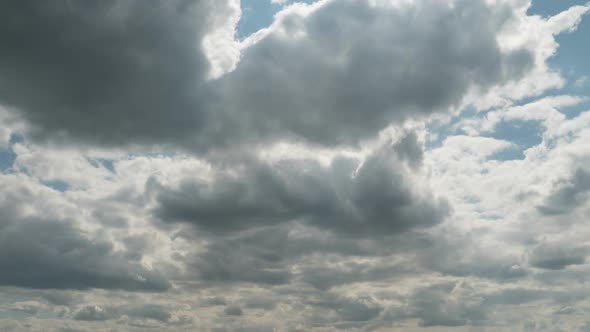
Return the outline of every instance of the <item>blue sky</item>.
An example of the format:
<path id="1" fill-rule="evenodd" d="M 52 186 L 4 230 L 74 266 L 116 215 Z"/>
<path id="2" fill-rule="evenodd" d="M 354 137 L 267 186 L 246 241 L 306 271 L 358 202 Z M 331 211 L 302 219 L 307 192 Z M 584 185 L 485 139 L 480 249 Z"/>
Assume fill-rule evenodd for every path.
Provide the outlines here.
<path id="1" fill-rule="evenodd" d="M 242 13 L 242 17 L 237 29 L 237 35 L 239 39 L 246 37 L 262 28 L 267 27 L 272 22 L 274 14 L 284 6 L 280 4 L 274 4 L 269 0 L 245 0 L 241 2 Z M 311 3 L 316 0 L 305 0 L 300 2 Z M 296 1 L 289 0 L 284 3 L 286 4 Z"/>
<path id="2" fill-rule="evenodd" d="M 571 93 L 590 95 L 590 78 L 588 83 L 582 85 L 582 87 L 575 87 L 575 81 L 585 76 L 590 77 L 590 67 L 587 60 L 590 59 L 590 41 L 588 37 L 590 34 L 590 20 L 583 20 L 579 25 L 577 31 L 570 33 L 566 33 L 558 36 L 557 41 L 560 45 L 557 55 L 549 61 L 551 66 L 561 71 L 568 80 L 568 84 L 565 90 Z M 528 13 L 544 16 L 549 16 L 554 15 L 574 5 L 584 5 L 587 1 L 563 0 L 565 1 L 541 0 L 534 0 Z"/>

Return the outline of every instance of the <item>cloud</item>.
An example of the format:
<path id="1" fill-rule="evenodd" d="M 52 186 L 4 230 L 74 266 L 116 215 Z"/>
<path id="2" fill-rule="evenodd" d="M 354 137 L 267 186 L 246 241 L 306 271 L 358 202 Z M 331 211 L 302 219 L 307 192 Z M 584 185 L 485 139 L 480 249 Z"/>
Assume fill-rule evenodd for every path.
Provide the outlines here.
<path id="1" fill-rule="evenodd" d="M 227 1 L 191 0 L 174 0 L 156 4 L 139 0 L 90 3 L 63 1 L 44 3 L 33 1 L 5 1 L 0 6 L 0 39 L 3 45 L 0 57 L 0 101 L 6 106 L 16 109 L 29 123 L 29 136 L 39 139 L 70 140 L 111 146 L 132 145 L 138 143 L 159 144 L 170 140 L 179 141 L 206 125 L 205 101 L 207 93 L 204 84 L 210 69 L 210 63 L 201 44 L 206 36 L 237 14 Z"/>
<path id="2" fill-rule="evenodd" d="M 578 168 L 574 173 L 573 178 L 558 183 L 554 192 L 545 200 L 544 204 L 538 207 L 539 213 L 546 215 L 560 215 L 569 213 L 574 211 L 575 208 L 583 204 L 587 201 L 587 194 L 590 190 L 590 172 L 582 168 Z"/>
<path id="3" fill-rule="evenodd" d="M 386 146 L 376 149 L 362 161 L 338 156 L 327 168 L 314 160 L 282 160 L 272 165 L 260 160 L 251 160 L 225 168 L 217 168 L 218 172 L 209 181 L 192 178 L 183 179 L 178 187 L 161 186 L 156 192 L 157 202 L 156 215 L 164 222 L 189 222 L 203 230 L 219 233 L 237 231 L 252 227 L 298 222 L 350 236 L 383 235 L 401 232 L 409 229 L 433 226 L 442 221 L 449 213 L 449 208 L 445 201 L 436 197 L 418 185 L 418 181 L 411 183 L 407 179 L 419 177 L 410 168 L 420 163 L 422 153 L 414 135 L 411 134 L 392 147 Z"/>
<path id="4" fill-rule="evenodd" d="M 233 306 L 229 306 L 224 309 L 224 314 L 228 316 L 241 316 L 243 313 L 240 307 Z"/>
<path id="5" fill-rule="evenodd" d="M 12 189 L 0 193 L 0 268 L 3 272 L 0 276 L 0 285 L 6 285 L 42 289 L 88 289 L 92 288 L 121 289 L 132 291 L 166 291 L 171 285 L 158 271 L 145 269 L 140 262 L 126 259 L 122 253 L 114 250 L 113 244 L 105 239 L 93 238 L 76 225 L 75 221 L 68 218 L 59 218 L 48 213 L 44 216 L 34 214 L 30 215 L 31 206 L 40 207 L 44 205 L 40 200 L 47 199 L 48 195 L 32 185 L 22 176 L 5 175 L 0 178 L 3 185 Z M 56 209 L 56 201 L 49 203 Z M 17 183 L 21 180 L 25 185 Z"/>
<path id="6" fill-rule="evenodd" d="M 548 244 L 542 244 L 534 248 L 529 258 L 529 262 L 532 266 L 543 269 L 556 270 L 560 270 L 572 265 L 578 265 L 586 263 L 586 259 L 590 254 L 589 248 L 581 246 L 575 246 L 565 243 L 552 243 Z"/>
<path id="7" fill-rule="evenodd" d="M 239 144 L 263 143 L 277 139 L 299 139 L 328 146 L 357 143 L 371 137 L 389 125 L 458 107 L 467 93 L 518 80 L 533 66 L 533 56 L 525 47 L 504 51 L 496 41 L 498 30 L 515 15 L 507 6 L 489 7 L 482 1 L 457 0 L 452 7 L 436 1 L 415 2 L 396 5 L 367 1 L 325 1 L 310 5 L 289 6 L 279 14 L 272 26 L 244 42 L 238 63 L 217 54 L 220 49 L 233 52 L 229 38 L 239 15 L 234 1 L 176 0 L 153 6 L 143 1 L 130 0 L 95 4 L 60 2 L 48 4 L 31 1 L 10 1 L 2 4 L 1 37 L 4 41 L 0 101 L 15 111 L 28 122 L 28 135 L 35 139 L 115 147 L 145 145 L 168 146 L 199 151 Z M 214 81 L 209 78 L 211 66 L 224 67 L 225 75 L 217 73 Z M 27 20 L 13 21 L 12 17 L 23 17 Z M 477 24 L 479 29 L 464 29 Z M 38 26 L 51 27 L 39 31 Z"/>
<path id="8" fill-rule="evenodd" d="M 186 317 L 175 317 L 163 305 L 149 304 L 145 305 L 123 305 L 119 306 L 107 305 L 87 305 L 78 310 L 73 317 L 74 320 L 83 321 L 88 321 L 92 322 L 97 321 L 103 322 L 111 320 L 125 319 L 130 326 L 157 327 L 154 325 L 149 325 L 151 321 L 160 324 L 184 324 L 191 320 Z"/>
<path id="9" fill-rule="evenodd" d="M 336 312 L 340 321 L 355 322 L 364 322 L 369 321 L 377 317 L 383 309 L 380 305 L 374 302 L 370 297 L 362 298 L 345 298 L 332 295 L 330 293 L 322 295 L 318 301 L 309 301 L 310 304 L 318 308 L 324 308 L 332 310 Z"/>
<path id="10" fill-rule="evenodd" d="M 137 307 L 126 310 L 125 313 L 129 316 L 135 318 L 139 318 L 150 319 L 162 322 L 169 322 L 172 318 L 171 313 L 164 307 L 160 305 L 148 304 L 141 306 Z"/>
<path id="11" fill-rule="evenodd" d="M 547 22 L 550 30 L 555 34 L 557 34 L 565 31 L 570 32 L 575 31 L 582 20 L 583 16 L 590 11 L 590 4 L 583 5 L 573 6 L 562 12 L 556 15 L 549 18 Z"/>
<path id="12" fill-rule="evenodd" d="M 109 320 L 116 319 L 120 317 L 120 313 L 118 313 L 115 309 L 111 308 L 105 308 L 98 306 L 94 305 L 90 305 L 83 308 L 76 313 L 74 317 L 75 320 L 90 321 L 104 321 Z"/>
<path id="13" fill-rule="evenodd" d="M 263 137 L 293 137 L 321 144 L 354 144 L 373 135 L 393 121 L 397 123 L 409 118 L 423 118 L 435 112 L 446 112 L 450 107 L 459 105 L 466 94 L 473 89 L 485 90 L 491 86 L 518 79 L 532 66 L 533 56 L 525 48 L 504 52 L 497 45 L 496 34 L 503 22 L 510 20 L 512 13 L 507 8 L 490 8 L 481 1 L 453 1 L 453 7 L 436 1 L 405 2 L 395 5 L 384 2 L 350 1 L 325 1 L 310 7 L 293 6 L 279 14 L 274 24 L 268 29 L 250 38 L 236 69 L 220 80 L 227 97 L 228 122 L 247 139 L 259 139 Z M 464 29 L 476 25 L 479 29 Z"/>
<path id="14" fill-rule="evenodd" d="M 448 328 L 468 325 L 469 322 L 474 323 L 478 321 L 486 319 L 486 314 L 481 305 L 481 299 L 469 285 L 452 283 L 442 283 L 429 286 L 417 288 L 409 297 L 405 305 L 401 307 L 392 307 L 386 314 L 386 319 L 391 320 L 410 319 L 414 318 L 419 320 L 419 326 L 424 327 L 444 326 Z"/>

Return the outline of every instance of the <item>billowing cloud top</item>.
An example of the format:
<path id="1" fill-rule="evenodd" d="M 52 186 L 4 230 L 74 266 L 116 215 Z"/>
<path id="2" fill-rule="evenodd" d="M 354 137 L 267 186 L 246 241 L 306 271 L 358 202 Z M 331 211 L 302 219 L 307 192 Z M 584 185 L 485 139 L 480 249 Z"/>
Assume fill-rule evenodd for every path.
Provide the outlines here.
<path id="1" fill-rule="evenodd" d="M 118 146 L 144 143 L 186 145 L 193 149 L 210 149 L 236 142 L 258 143 L 262 140 L 294 138 L 327 145 L 356 143 L 370 137 L 390 123 L 446 111 L 460 104 L 465 95 L 472 90 L 485 91 L 492 86 L 521 78 L 533 65 L 533 53 L 524 47 L 502 50 L 497 40 L 497 32 L 512 21 L 514 14 L 507 5 L 491 7 L 480 1 L 397 3 L 358 1 L 325 1 L 310 7 L 297 6 L 282 11 L 271 27 L 246 41 L 234 70 L 214 81 L 209 79 L 208 49 L 203 45 L 208 36 L 232 21 L 233 7 L 224 1 L 201 0 L 160 2 L 125 0 L 94 3 L 63 1 L 40 3 L 33 1 L 9 1 L 3 5 L 1 25 L 3 48 L 0 64 L 3 104 L 14 108 L 28 123 L 32 137 Z"/>
<path id="2" fill-rule="evenodd" d="M 0 2 L 0 331 L 423 331 L 589 331 L 590 293 L 585 288 L 590 252 L 588 217 L 590 213 L 590 118 L 585 74 L 561 71 L 550 59 L 559 55 L 557 34 L 581 34 L 589 3 L 542 16 L 533 14 L 539 4 L 524 0 L 332 0 L 304 1 L 174 0 L 37 1 L 7 0 Z M 250 10 L 274 14 L 268 26 L 244 38 L 239 23 L 254 16 Z"/>

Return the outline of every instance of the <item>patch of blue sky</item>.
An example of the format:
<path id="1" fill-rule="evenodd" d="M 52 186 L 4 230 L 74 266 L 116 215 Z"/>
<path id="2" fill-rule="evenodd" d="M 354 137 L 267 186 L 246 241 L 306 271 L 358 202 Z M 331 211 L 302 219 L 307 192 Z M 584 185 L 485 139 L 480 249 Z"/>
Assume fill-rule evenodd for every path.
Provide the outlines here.
<path id="1" fill-rule="evenodd" d="M 560 72 L 567 82 L 562 90 L 548 92 L 552 94 L 570 94 L 590 97 L 590 66 L 587 65 L 590 58 L 590 43 L 588 37 L 590 33 L 590 19 L 588 15 L 583 18 L 576 31 L 572 32 L 565 32 L 557 36 L 556 40 L 560 46 L 555 56 L 549 59 L 548 63 L 551 68 Z M 516 147 L 503 150 L 490 157 L 490 159 L 503 160 L 524 159 L 524 151 L 542 142 L 543 125 L 538 121 L 522 121 L 503 122 L 499 123 L 490 137 L 511 141 Z M 548 17 L 559 13 L 575 5 L 585 5 L 588 0 L 533 0 L 529 13 Z M 586 100 L 578 105 L 560 108 L 560 111 L 569 118 L 575 117 L 581 113 L 590 110 L 590 101 Z M 525 104 L 533 100 L 521 100 L 518 104 Z"/>
<path id="2" fill-rule="evenodd" d="M 465 135 L 466 133 L 457 126 L 462 120 L 480 116 L 483 114 L 477 112 L 473 107 L 467 107 L 460 115 L 455 117 L 448 123 L 440 124 L 442 123 L 429 123 L 426 128 L 427 132 L 430 134 L 430 138 L 426 139 L 425 146 L 426 150 L 431 150 L 436 148 L 441 147 L 445 139 L 450 136 L 459 135 Z"/>
<path id="3" fill-rule="evenodd" d="M 9 141 L 9 145 L 7 149 L 0 149 L 0 171 L 2 173 L 11 171 L 17 156 L 14 152 L 12 146 L 18 143 L 22 143 L 24 140 L 23 136 L 19 134 L 12 134 Z"/>
<path id="4" fill-rule="evenodd" d="M 579 104 L 566 107 L 562 107 L 558 110 L 563 114 L 569 119 L 575 118 L 577 116 L 581 113 L 590 111 L 590 96 L 586 96 L 588 97 L 588 99 L 583 101 Z"/>
<path id="5" fill-rule="evenodd" d="M 0 149 L 0 172 L 5 172 L 10 171 L 16 159 L 16 155 L 12 149 L 12 147 L 8 147 L 8 149 Z"/>
<path id="6" fill-rule="evenodd" d="M 587 2 L 587 0 L 533 0 L 532 4 L 527 12 L 531 15 L 539 15 L 545 17 L 552 16 L 561 12 L 573 6 L 578 5 L 585 5 Z"/>
<path id="7" fill-rule="evenodd" d="M 114 161 L 113 160 L 105 159 L 99 159 L 98 162 L 105 168 L 111 172 L 111 173 L 116 174 L 116 170 L 114 165 Z"/>
<path id="8" fill-rule="evenodd" d="M 523 159 L 525 150 L 542 143 L 543 139 L 542 136 L 545 129 L 541 121 L 535 120 L 528 121 L 520 120 L 513 120 L 499 122 L 491 133 L 481 133 L 480 136 L 503 140 L 511 142 L 513 146 L 509 148 L 499 151 L 488 158 L 494 160 L 510 160 Z M 432 124 L 428 125 L 427 130 L 434 135 L 434 139 L 427 140 L 425 146 L 426 150 L 431 150 L 440 147 L 446 138 L 450 136 L 461 135 L 469 135 L 457 124 L 466 119 L 483 119 L 488 112 L 477 112 L 473 108 L 469 108 L 447 124 L 441 125 Z"/>
<path id="9" fill-rule="evenodd" d="M 587 38 L 590 34 L 590 15 L 585 15 L 575 32 L 565 32 L 557 36 L 556 39 L 560 46 L 556 54 L 547 62 L 551 68 L 560 72 L 567 82 L 563 89 L 556 91 L 548 91 L 545 95 L 559 95 L 566 94 L 590 97 L 590 67 L 587 62 L 590 57 L 590 43 Z M 540 121 L 516 121 L 499 123 L 493 132 L 484 136 L 510 141 L 515 146 L 498 152 L 489 159 L 500 160 L 511 160 L 524 158 L 524 150 L 542 143 L 542 134 L 545 129 Z M 465 134 L 461 129 L 457 129 L 455 125 L 465 119 L 476 117 L 484 117 L 487 112 L 475 114 L 474 110 L 466 110 L 449 124 L 440 126 L 429 126 L 429 130 L 436 135 L 436 140 L 428 141 L 425 148 L 430 149 L 440 146 L 446 137 L 453 135 L 460 135 Z M 529 10 L 529 14 L 547 17 L 555 15 L 575 5 L 585 5 L 588 0 L 533 0 L 532 5 Z M 575 105 L 559 109 L 568 118 L 574 118 L 582 112 L 590 111 L 590 99 Z M 544 96 L 534 96 L 517 101 L 516 105 L 523 105 L 539 99 Z"/>
<path id="10" fill-rule="evenodd" d="M 549 65 L 553 68 L 559 70 L 566 79 L 568 84 L 564 87 L 565 92 L 569 94 L 573 94 L 590 96 L 590 67 L 588 64 L 590 57 L 590 15 L 586 15 L 582 20 L 576 31 L 570 33 L 565 32 L 557 36 L 556 39 L 560 46 L 556 55 L 549 60 Z M 529 14 L 536 14 L 545 17 L 554 15 L 576 5 L 584 5 L 589 1 L 585 0 L 534 0 L 529 10 Z"/>
<path id="11" fill-rule="evenodd" d="M 111 173 L 116 174 L 116 170 L 114 164 L 114 160 L 106 159 L 102 159 L 86 158 L 87 161 L 94 167 L 98 168 L 103 167 L 111 172 Z"/>
<path id="12" fill-rule="evenodd" d="M 47 181 L 43 181 L 42 184 L 57 191 L 64 192 L 68 191 L 70 189 L 70 185 L 65 181 L 61 180 L 51 180 Z"/>
<path id="13" fill-rule="evenodd" d="M 284 5 L 297 2 L 310 3 L 317 1 L 315 0 L 284 1 L 284 4 L 273 3 L 269 0 L 242 0 L 241 3 L 242 16 L 237 26 L 236 33 L 237 38 L 241 40 L 262 29 L 270 26 L 273 21 L 274 15 L 283 8 Z"/>
<path id="14" fill-rule="evenodd" d="M 510 142 L 514 145 L 509 148 L 501 150 L 490 156 L 488 159 L 495 160 L 519 160 L 524 159 L 524 151 L 530 148 L 538 145 L 542 143 L 543 139 L 542 135 L 545 129 L 542 123 L 538 121 L 530 121 L 515 120 L 511 121 L 501 121 L 496 127 L 494 132 L 487 136 L 492 138 L 505 140 Z"/>

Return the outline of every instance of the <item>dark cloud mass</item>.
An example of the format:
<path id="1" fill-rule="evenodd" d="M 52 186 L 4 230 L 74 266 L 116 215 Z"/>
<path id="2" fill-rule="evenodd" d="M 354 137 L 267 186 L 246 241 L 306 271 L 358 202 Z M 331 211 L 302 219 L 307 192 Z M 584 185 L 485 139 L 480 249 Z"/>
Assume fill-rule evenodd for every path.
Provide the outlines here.
<path id="1" fill-rule="evenodd" d="M 0 100 L 4 105 L 13 106 L 31 123 L 34 136 L 91 142 L 110 145 L 132 144 L 145 142 L 154 143 L 174 137 L 181 140 L 190 132 L 199 131 L 205 120 L 202 104 L 203 82 L 209 70 L 209 63 L 201 49 L 201 42 L 207 31 L 213 27 L 215 15 L 228 15 L 224 1 L 195 0 L 147 1 L 140 0 L 72 1 L 61 0 L 49 2 L 10 0 L 0 3 Z"/>
<path id="2" fill-rule="evenodd" d="M 399 151 L 413 156 L 407 161 L 413 165 L 419 152 L 408 152 L 408 146 L 416 148 L 416 141 L 404 139 L 399 146 L 378 148 L 360 164 L 358 160 L 342 156 L 336 157 L 330 166 L 326 167 L 313 160 L 283 160 L 271 165 L 263 161 L 255 160 L 223 170 L 210 181 L 187 178 L 176 188 L 162 187 L 157 195 L 158 205 L 155 214 L 165 222 L 180 221 L 192 223 L 201 229 L 219 233 L 231 232 L 253 227 L 299 221 L 315 227 L 350 236 L 383 235 L 402 232 L 408 229 L 432 226 L 442 221 L 450 212 L 446 202 L 419 188 L 407 180 L 413 175 L 407 163 L 397 157 Z"/>
<path id="3" fill-rule="evenodd" d="M 588 198 L 588 192 L 590 192 L 590 172 L 583 168 L 578 168 L 573 173 L 571 178 L 562 180 L 555 184 L 555 189 L 546 199 L 544 203 L 538 207 L 538 211 L 543 215 L 554 216 L 565 215 L 576 210 L 575 209 L 586 202 Z"/>
<path id="4" fill-rule="evenodd" d="M 556 270 L 563 269 L 571 265 L 577 265 L 584 264 L 590 253 L 590 248 L 579 246 L 572 246 L 566 243 L 554 243 L 552 244 L 543 244 L 536 247 L 532 252 L 529 258 L 529 261 L 532 266 L 543 269 Z"/>
<path id="5" fill-rule="evenodd" d="M 344 0 L 330 1 L 307 16 L 296 13 L 286 14 L 274 28 L 258 42 L 245 49 L 236 70 L 221 80 L 229 104 L 228 117 L 237 118 L 246 135 L 254 133 L 282 137 L 289 135 L 324 144 L 356 143 L 360 139 L 370 137 L 390 123 L 447 111 L 448 107 L 458 104 L 469 89 L 474 87 L 484 90 L 496 84 L 520 78 L 533 64 L 532 54 L 523 48 L 507 53 L 501 52 L 496 40 L 497 31 L 503 23 L 510 20 L 511 12 L 503 7 L 491 9 L 481 1 L 455 1 L 453 8 L 441 1 L 419 1 L 393 5 L 381 2 L 372 5 L 367 1 Z M 465 28 L 476 25 L 477 29 Z"/>
<path id="6" fill-rule="evenodd" d="M 112 243 L 106 240 L 92 239 L 80 229 L 75 226 L 75 221 L 31 216 L 24 214 L 28 204 L 36 202 L 40 199 L 31 194 L 27 189 L 9 182 L 3 182 L 12 186 L 13 192 L 0 195 L 0 271 L 0 285 L 44 289 L 88 289 L 92 288 L 119 289 L 133 291 L 166 291 L 170 286 L 169 282 L 155 270 L 150 271 L 141 266 L 140 262 L 126 259 L 123 254 L 114 250 Z"/>
<path id="7" fill-rule="evenodd" d="M 140 144 L 168 144 L 200 150 L 240 143 L 257 143 L 273 139 L 294 138 L 327 145 L 353 143 L 372 136 L 390 123 L 446 111 L 449 106 L 457 105 L 471 88 L 486 89 L 497 84 L 518 79 L 532 66 L 532 55 L 523 48 L 503 54 L 496 41 L 496 31 L 512 15 L 509 10 L 487 8 L 482 1 L 457 1 L 453 9 L 437 1 L 426 1 L 394 7 L 382 3 L 373 5 L 366 1 L 329 1 L 307 16 L 296 13 L 287 14 L 259 41 L 244 49 L 236 70 L 215 81 L 207 80 L 210 64 L 201 44 L 207 34 L 230 23 L 232 10 L 227 1 L 195 0 L 149 1 L 129 0 L 90 3 L 75 1 L 14 1 L 1 2 L 0 13 L 0 102 L 15 108 L 29 123 L 33 137 L 116 146 Z M 477 24 L 478 29 L 464 29 Z"/>

